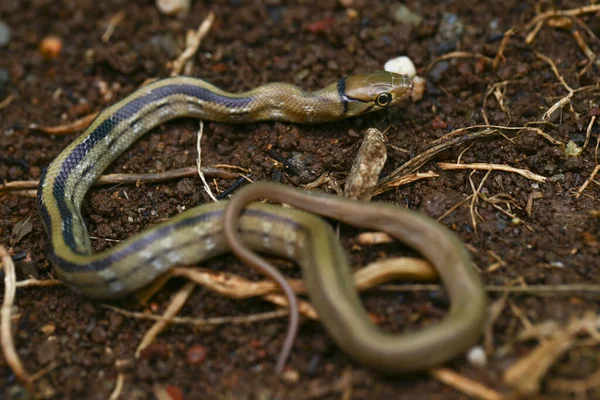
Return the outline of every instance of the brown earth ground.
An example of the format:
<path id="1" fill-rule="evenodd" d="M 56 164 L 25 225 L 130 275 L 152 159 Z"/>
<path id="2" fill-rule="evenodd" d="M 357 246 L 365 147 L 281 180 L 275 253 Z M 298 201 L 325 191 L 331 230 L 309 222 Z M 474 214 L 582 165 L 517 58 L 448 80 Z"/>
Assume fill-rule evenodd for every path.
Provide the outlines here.
<path id="1" fill-rule="evenodd" d="M 547 62 L 535 53 L 549 57 L 572 89 L 598 84 L 598 65 L 589 63 L 576 35 L 594 52 L 600 52 L 600 13 L 590 13 L 544 25 L 529 45 L 525 25 L 541 11 L 580 8 L 584 2 L 568 1 L 438 2 L 409 0 L 405 5 L 423 18 L 419 26 L 395 21 L 396 1 L 306 1 L 290 4 L 278 0 L 194 2 L 188 15 L 170 18 L 158 13 L 153 1 L 2 0 L 0 17 L 13 31 L 9 45 L 0 49 L 0 65 L 8 74 L 8 82 L 0 83 L 0 101 L 12 95 L 13 101 L 0 110 L 0 179 L 5 182 L 38 179 L 41 171 L 80 131 L 64 136 L 51 136 L 32 129 L 31 124 L 57 126 L 100 110 L 133 91 L 147 79 L 169 76 L 167 64 L 182 51 L 186 29 L 195 29 L 212 9 L 217 18 L 197 53 L 191 73 L 232 91 L 246 90 L 271 81 L 288 81 L 312 91 L 348 74 L 381 69 L 385 61 L 402 54 L 409 55 L 429 84 L 422 100 L 391 110 L 333 124 L 304 126 L 281 123 L 262 123 L 240 126 L 206 123 L 202 145 L 204 165 L 228 164 L 247 168 L 253 180 L 269 180 L 280 167 L 266 152 L 270 147 L 287 159 L 299 152 L 306 160 L 307 177 L 282 179 L 290 185 L 304 184 L 327 172 L 343 184 L 366 128 L 387 129 L 388 157 L 384 175 L 431 146 L 433 141 L 457 128 L 485 124 L 483 109 L 490 124 L 519 127 L 542 119 L 542 114 L 567 93 Z M 358 365 L 338 349 L 318 322 L 304 322 L 283 380 L 271 372 L 286 331 L 286 318 L 251 324 L 226 324 L 203 330 L 186 325 L 171 325 L 141 358 L 134 359 L 134 351 L 152 322 L 123 316 L 59 287 L 19 289 L 12 313 L 17 352 L 29 372 L 43 371 L 32 385 L 40 398 L 109 398 L 120 373 L 125 377 L 120 399 L 142 399 L 166 389 L 175 398 L 246 399 L 318 399 L 465 398 L 474 381 L 505 395 L 514 395 L 519 388 L 505 379 L 505 371 L 533 352 L 541 336 L 520 342 L 517 335 L 530 324 L 552 321 L 558 323 L 551 332 L 562 334 L 545 353 L 549 370 L 539 370 L 541 385 L 530 387 L 529 395 L 547 398 L 600 397 L 600 348 L 586 330 L 577 329 L 577 340 L 560 329 L 599 307 L 593 292 L 575 293 L 488 293 L 498 314 L 487 337 L 487 363 L 481 367 L 461 356 L 445 366 L 469 382 L 461 390 L 428 373 L 393 379 L 382 377 Z M 470 194 L 483 182 L 486 171 L 442 171 L 436 162 L 460 162 L 504 164 L 554 178 L 542 184 L 513 173 L 491 172 L 480 187 L 481 199 L 470 210 L 468 200 L 441 220 L 467 244 L 486 285 L 511 286 L 600 283 L 599 226 L 600 201 L 597 182 L 591 182 L 579 198 L 575 195 L 596 167 L 595 148 L 600 130 L 597 123 L 589 131 L 590 139 L 580 156 L 565 156 L 564 144 L 572 141 L 582 148 L 591 119 L 599 114 L 597 89 L 575 93 L 570 103 L 545 123 L 533 125 L 564 145 L 552 143 L 531 129 L 503 131 L 506 135 L 450 149 L 419 169 L 438 172 L 439 176 L 377 195 L 376 200 L 400 204 L 437 219 Z M 209 201 L 197 177 L 164 183 L 107 187 L 90 191 L 83 207 L 96 252 L 185 209 Z M 46 239 L 33 198 L 0 191 L 0 239 L 17 261 L 18 279 L 54 277 L 45 253 Z M 194 166 L 197 121 L 179 120 L 154 129 L 111 165 L 108 172 L 137 173 Z M 365 306 L 391 331 L 414 330 L 439 320 L 448 304 L 439 291 L 370 291 L 362 296 Z M 234 301 L 197 286 L 180 314 L 193 317 L 240 316 L 272 310 L 272 306 L 259 299 Z M 341 236 L 354 266 L 407 250 L 394 245 L 356 246 L 356 231 L 345 227 Z M 184 281 L 174 279 L 146 305 L 123 301 L 113 304 L 130 310 L 161 313 Z M 0 381 L 6 399 L 25 395 L 4 357 L 0 361 Z M 203 267 L 259 279 L 231 255 L 214 260 Z M 48 35 L 60 36 L 64 46 L 58 58 L 44 59 L 38 50 L 41 40 Z M 436 57 L 456 50 L 479 54 L 483 57 L 452 58 L 427 68 Z M 490 61 L 498 53 L 504 32 L 517 27 L 495 69 Z M 31 223 L 32 231 L 15 243 L 13 227 L 25 219 Z M 108 41 L 101 40 L 112 17 L 125 12 Z M 191 354 L 198 344 L 206 349 L 206 360 L 194 360 Z M 216 179 L 218 189 L 228 188 L 233 181 Z M 537 372 L 543 364 L 538 360 L 525 372 Z M 486 93 L 498 82 L 507 82 L 486 98 Z"/>

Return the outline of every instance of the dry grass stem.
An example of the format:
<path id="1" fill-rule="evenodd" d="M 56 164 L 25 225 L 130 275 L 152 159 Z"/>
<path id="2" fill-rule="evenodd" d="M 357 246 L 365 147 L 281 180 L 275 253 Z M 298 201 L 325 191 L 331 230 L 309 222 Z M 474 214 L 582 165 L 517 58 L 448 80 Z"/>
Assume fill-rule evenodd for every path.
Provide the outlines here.
<path id="1" fill-rule="evenodd" d="M 506 306 L 509 292 L 504 292 L 501 297 L 493 302 L 488 308 L 488 314 L 489 316 L 485 323 L 484 332 L 484 347 L 486 355 L 489 357 L 493 356 L 495 352 L 494 345 L 494 326 L 496 322 L 501 315 Z"/>
<path id="2" fill-rule="evenodd" d="M 491 127 L 485 108 L 489 96 L 493 94 L 501 110 L 507 114 L 508 120 L 507 125 L 512 121 L 512 115 L 510 111 L 505 104 L 505 94 L 508 84 L 513 81 L 502 81 L 496 83 L 490 87 L 484 96 L 482 103 L 481 112 L 485 122 L 486 122 L 486 126 Z"/>
<path id="3" fill-rule="evenodd" d="M 40 280 L 32 278 L 33 279 L 29 279 L 16 282 L 16 287 L 45 287 L 62 286 L 63 282 L 57 279 Z"/>
<path id="4" fill-rule="evenodd" d="M 484 285 L 485 290 L 492 293 L 503 293 L 505 292 L 544 296 L 570 296 L 588 293 L 593 295 L 600 296 L 600 284 L 563 284 L 559 285 L 536 285 L 522 286 Z M 403 292 L 416 291 L 438 291 L 444 288 L 438 284 L 405 284 L 401 285 L 391 284 L 377 286 L 376 290 L 387 291 L 399 291 Z"/>
<path id="5" fill-rule="evenodd" d="M 12 94 L 10 94 L 0 102 L 0 110 L 4 109 L 5 108 L 13 102 L 16 98 L 16 96 Z"/>
<path id="6" fill-rule="evenodd" d="M 125 377 L 124 374 L 120 373 L 117 376 L 116 383 L 115 381 L 115 386 L 109 397 L 109 400 L 118 400 L 120 397 L 124 384 Z"/>
<path id="7" fill-rule="evenodd" d="M 476 233 L 477 231 L 477 222 L 475 216 L 478 215 L 479 219 L 483 221 L 483 219 L 476 208 L 476 205 L 479 198 L 481 190 L 488 177 L 491 172 L 488 170 L 481 181 L 477 188 L 475 188 L 474 183 L 472 177 L 475 172 L 473 170 L 469 176 L 469 182 L 473 193 L 471 196 L 471 201 L 469 207 L 472 223 L 473 228 Z"/>
<path id="8" fill-rule="evenodd" d="M 458 202 L 447 211 L 435 220 L 438 222 L 442 221 L 445 218 L 465 203 L 471 201 L 473 195 L 469 195 L 469 196 L 462 200 Z"/>
<path id="9" fill-rule="evenodd" d="M 298 299 L 298 310 L 301 315 L 305 317 L 316 321 L 320 319 L 317 312 L 311 304 L 306 301 Z M 285 296 L 277 294 L 270 294 L 263 296 L 263 299 L 271 303 L 284 308 L 289 308 L 289 304 L 288 300 Z"/>
<path id="10" fill-rule="evenodd" d="M 421 173 L 413 173 L 401 176 L 387 182 L 384 186 L 380 186 L 375 190 L 374 195 L 377 195 L 401 186 L 407 185 L 416 181 L 426 179 L 431 179 L 435 178 L 439 176 L 438 174 L 432 171 L 429 171 Z"/>
<path id="11" fill-rule="evenodd" d="M 584 14 L 595 13 L 600 11 L 600 5 L 587 5 L 589 6 L 578 7 L 573 9 L 565 10 L 555 10 L 549 11 L 539 14 L 526 24 L 525 28 L 528 30 L 537 24 L 546 20 L 550 18 L 558 17 L 571 16 L 579 16 Z"/>
<path id="12" fill-rule="evenodd" d="M 458 129 L 453 131 L 441 138 L 433 142 L 434 145 L 408 161 L 380 180 L 378 184 L 378 190 L 382 190 L 405 174 L 409 174 L 414 172 L 437 155 L 446 150 L 467 144 L 480 139 L 502 136 L 502 130 L 511 130 L 534 129 L 536 128 L 516 127 L 490 127 L 480 125 Z M 474 132 L 470 132 L 471 129 L 484 127 L 484 129 Z"/>
<path id="13" fill-rule="evenodd" d="M 436 164 L 442 169 L 445 170 L 463 170 L 467 169 L 476 170 L 497 171 L 501 171 L 518 174 L 528 179 L 533 180 L 539 182 L 544 182 L 548 179 L 546 177 L 533 173 L 527 170 L 517 168 L 506 165 L 500 164 L 477 163 L 465 164 L 456 164 L 450 163 L 440 162 Z"/>
<path id="14" fill-rule="evenodd" d="M 536 56 L 549 64 L 553 72 L 557 78 L 563 86 L 568 92 L 568 94 L 552 105 L 542 116 L 542 120 L 549 120 L 553 116 L 556 111 L 561 109 L 567 104 L 569 105 L 569 109 L 574 118 L 577 123 L 579 123 L 579 116 L 574 109 L 571 100 L 576 91 L 569 86 L 561 75 L 552 59 L 540 53 L 536 52 Z"/>
<path id="15" fill-rule="evenodd" d="M 157 336 L 167 327 L 168 323 L 167 321 L 176 315 L 181 309 L 191 294 L 195 286 L 194 282 L 188 282 L 173 296 L 170 303 L 163 314 L 164 319 L 156 322 L 146 333 L 137 348 L 135 353 L 135 357 L 138 358 L 143 350 L 154 341 Z"/>
<path id="16" fill-rule="evenodd" d="M 435 378 L 440 381 L 458 391 L 470 397 L 486 400 L 502 400 L 503 396 L 498 392 L 482 384 L 457 373 L 457 372 L 447 368 L 436 368 L 430 370 L 430 374 Z"/>
<path id="17" fill-rule="evenodd" d="M 475 58 L 483 60 L 490 64 L 493 63 L 493 59 L 482 54 L 463 51 L 455 51 L 453 52 L 447 53 L 435 59 L 427 66 L 425 75 L 427 75 L 433 66 L 439 62 L 450 59 L 463 58 Z"/>
<path id="18" fill-rule="evenodd" d="M 550 321 L 550 325 L 546 323 L 526 326 L 525 333 L 518 336 L 527 340 L 532 337 L 531 333 L 536 332 L 544 336 L 550 336 L 549 340 L 544 340 L 533 350 L 504 372 L 504 381 L 523 395 L 534 395 L 539 393 L 541 382 L 551 366 L 568 350 L 575 345 L 577 339 L 583 332 L 592 337 L 594 343 L 598 342 L 600 338 L 597 331 L 600 326 L 600 318 L 592 312 L 581 318 L 572 320 L 566 327 L 560 329 L 554 321 Z"/>
<path id="19" fill-rule="evenodd" d="M 161 383 L 154 383 L 152 386 L 152 392 L 156 400 L 174 400 L 174 399 L 168 391 L 165 385 Z"/>
<path id="20" fill-rule="evenodd" d="M 500 61 L 505 59 L 504 55 L 503 54 L 507 44 L 509 40 L 512 36 L 516 30 L 513 26 L 512 28 L 505 32 L 497 53 L 495 57 L 492 62 L 492 66 L 493 70 L 496 70 Z"/>
<path id="21" fill-rule="evenodd" d="M 16 277 L 14 264 L 10 255 L 4 246 L 0 244 L 0 261 L 4 271 L 4 297 L 0 313 L 0 342 L 5 362 L 20 383 L 29 386 L 32 381 L 28 373 L 25 369 L 16 351 L 14 343 L 11 325 L 11 315 L 16 293 Z"/>
<path id="22" fill-rule="evenodd" d="M 111 17 L 105 31 L 101 37 L 102 42 L 107 43 L 110 39 L 119 23 L 124 19 L 126 15 L 125 11 L 121 10 Z"/>
<path id="23" fill-rule="evenodd" d="M 600 144 L 600 134 L 599 134 L 596 141 L 596 145 L 595 147 L 594 154 L 595 164 L 598 165 L 598 152 Z"/>
<path id="24" fill-rule="evenodd" d="M 189 325 L 197 327 L 211 326 L 227 324 L 244 324 L 257 322 L 280 318 L 287 316 L 288 310 L 278 310 L 274 311 L 241 316 L 233 316 L 205 318 L 179 317 L 175 316 L 167 318 L 163 315 L 150 314 L 143 312 L 132 312 L 107 304 L 101 304 L 102 307 L 120 314 L 127 317 L 146 320 L 161 321 L 172 324 Z"/>
<path id="25" fill-rule="evenodd" d="M 583 193 L 589 184 L 594 181 L 594 180 L 596 176 L 600 170 L 600 165 L 596 165 L 596 166 L 590 176 L 582 185 L 578 190 L 575 198 L 579 198 Z"/>
<path id="26" fill-rule="evenodd" d="M 215 17 L 214 13 L 211 11 L 196 31 L 188 31 L 186 38 L 186 47 L 176 60 L 171 63 L 171 76 L 176 76 L 180 74 L 184 67 L 192 58 L 196 53 L 200 45 L 202 40 L 208 33 L 214 21 Z"/>
<path id="27" fill-rule="evenodd" d="M 199 130 L 197 134 L 197 154 L 198 152 L 197 161 L 197 172 L 203 184 L 205 191 L 214 202 L 218 202 L 219 201 L 214 195 L 206 179 L 201 167 L 201 140 L 203 133 L 204 124 L 202 120 L 200 120 L 199 125 Z"/>
<path id="28" fill-rule="evenodd" d="M 586 378 L 582 379 L 553 379 L 548 382 L 548 387 L 550 390 L 577 394 L 577 398 L 586 398 L 585 393 L 600 386 L 600 369 Z"/>
<path id="29" fill-rule="evenodd" d="M 590 121 L 586 130 L 586 136 L 585 141 L 582 147 L 582 150 L 584 150 L 587 146 L 591 137 L 591 134 L 592 128 L 597 118 L 597 116 L 595 115 L 591 117 Z"/>
<path id="30" fill-rule="evenodd" d="M 530 44 L 534 41 L 542 27 L 544 26 L 544 22 L 542 21 L 538 21 L 534 26 L 526 37 L 525 42 L 526 44 Z"/>

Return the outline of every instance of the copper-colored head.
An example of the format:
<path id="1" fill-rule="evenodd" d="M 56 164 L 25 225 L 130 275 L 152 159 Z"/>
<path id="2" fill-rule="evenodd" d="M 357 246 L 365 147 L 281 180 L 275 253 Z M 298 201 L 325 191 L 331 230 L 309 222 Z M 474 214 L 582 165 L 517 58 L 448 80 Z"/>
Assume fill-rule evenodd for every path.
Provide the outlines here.
<path id="1" fill-rule="evenodd" d="M 409 76 L 385 71 L 378 71 L 372 73 L 350 76 L 343 80 L 343 87 L 339 86 L 341 99 L 346 103 L 347 110 L 345 116 L 354 116 L 373 111 L 379 110 L 399 103 L 412 94 L 413 84 Z"/>

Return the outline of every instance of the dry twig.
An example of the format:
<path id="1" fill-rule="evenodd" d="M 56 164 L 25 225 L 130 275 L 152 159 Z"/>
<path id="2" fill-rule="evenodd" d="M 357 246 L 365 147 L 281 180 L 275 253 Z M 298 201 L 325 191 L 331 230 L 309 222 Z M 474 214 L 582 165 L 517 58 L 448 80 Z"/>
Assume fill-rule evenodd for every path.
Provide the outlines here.
<path id="1" fill-rule="evenodd" d="M 153 183 L 162 182 L 196 176 L 199 173 L 197 167 L 186 167 L 158 173 L 128 174 L 114 174 L 102 175 L 92 186 L 100 186 L 124 184 L 134 184 L 138 185 L 144 182 Z M 217 178 L 229 180 L 236 179 L 241 175 L 227 170 L 222 167 L 202 167 L 201 170 L 204 175 L 211 178 Z M 0 184 L 0 192 L 5 191 L 13 191 L 27 189 L 37 189 L 40 181 L 15 181 Z"/>
<path id="2" fill-rule="evenodd" d="M 571 321 L 567 326 L 561 329 L 554 329 L 550 330 L 552 337 L 542 342 L 533 350 L 505 371 L 504 376 L 504 381 L 522 394 L 529 395 L 534 395 L 539 392 L 541 381 L 551 366 L 568 350 L 574 345 L 577 337 L 583 332 L 591 336 L 596 343 L 600 339 L 597 330 L 600 326 L 600 318 L 594 314 L 588 314 L 582 318 Z M 532 325 L 525 328 L 525 332 L 538 331 L 543 332 L 546 330 L 540 329 Z M 528 339 L 529 335 L 519 335 Z"/>
<path id="3" fill-rule="evenodd" d="M 75 121 L 66 124 L 55 126 L 40 126 L 36 124 L 30 124 L 29 128 L 31 129 L 40 131 L 47 134 L 56 135 L 67 135 L 85 128 L 96 118 L 99 113 L 95 112 L 87 115 Z"/>

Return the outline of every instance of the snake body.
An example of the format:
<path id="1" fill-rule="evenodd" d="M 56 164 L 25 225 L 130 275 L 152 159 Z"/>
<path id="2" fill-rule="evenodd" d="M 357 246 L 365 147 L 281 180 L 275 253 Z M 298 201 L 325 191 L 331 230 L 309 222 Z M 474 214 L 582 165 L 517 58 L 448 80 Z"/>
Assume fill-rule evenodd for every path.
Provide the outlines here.
<path id="1" fill-rule="evenodd" d="M 244 93 L 228 93 L 200 79 L 181 77 L 165 79 L 140 88 L 129 96 L 101 112 L 81 136 L 60 153 L 43 174 L 38 191 L 38 208 L 48 236 L 49 257 L 59 278 L 76 291 L 90 298 L 111 299 L 128 294 L 150 283 L 175 265 L 198 263 L 228 251 L 231 246 L 238 255 L 245 252 L 234 233 L 223 225 L 225 203 L 205 205 L 186 211 L 99 254 L 92 254 L 89 237 L 81 213 L 81 204 L 88 189 L 107 166 L 145 132 L 166 121 L 180 117 L 191 117 L 231 123 L 244 123 L 265 120 L 280 120 L 302 123 L 324 122 L 359 115 L 393 105 L 408 97 L 413 87 L 407 76 L 384 72 L 345 77 L 319 91 L 307 92 L 292 85 L 281 83 L 268 84 Z M 347 220 L 336 211 L 368 215 L 370 220 L 384 219 L 404 226 L 390 227 L 392 233 L 423 252 L 436 266 L 449 290 L 452 306 L 449 315 L 440 325 L 429 328 L 419 335 L 394 337 L 382 334 L 369 322 L 353 287 L 343 253 L 327 224 L 317 217 L 304 212 L 266 205 L 253 205 L 246 210 L 237 224 L 245 242 L 260 251 L 298 261 L 306 278 L 309 294 L 328 330 L 347 352 L 371 366 L 385 372 L 419 369 L 445 360 L 471 344 L 480 333 L 485 299 L 479 280 L 469 265 L 469 259 L 461 245 L 445 231 L 427 220 L 395 207 L 352 202 L 335 197 L 288 192 L 279 186 L 258 186 L 264 190 L 263 195 L 293 193 L 314 212 L 367 226 L 366 221 Z M 291 347 L 295 330 L 290 327 L 278 366 L 279 371 Z M 285 282 L 279 273 L 251 264 L 254 268 L 276 279 L 285 291 Z M 232 202 L 236 209 L 229 213 L 230 225 L 233 217 L 241 212 L 240 200 Z M 432 242 L 445 251 L 429 255 Z M 291 306 L 290 319 L 294 319 L 295 310 Z M 412 231 L 421 233 L 411 240 Z M 389 355 L 382 358 L 389 344 Z M 417 221 L 429 228 L 419 228 Z M 433 349 L 431 356 L 423 355 Z"/>

